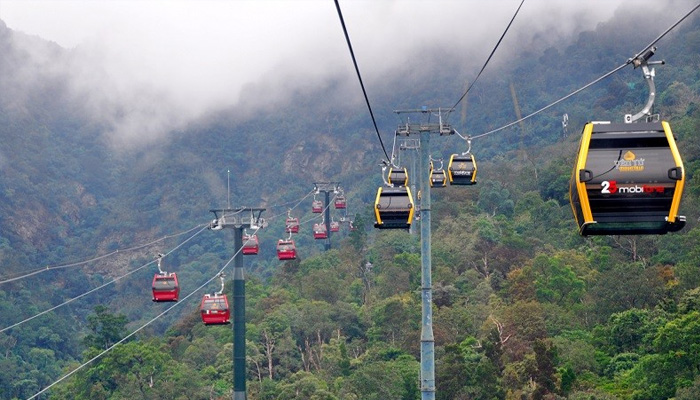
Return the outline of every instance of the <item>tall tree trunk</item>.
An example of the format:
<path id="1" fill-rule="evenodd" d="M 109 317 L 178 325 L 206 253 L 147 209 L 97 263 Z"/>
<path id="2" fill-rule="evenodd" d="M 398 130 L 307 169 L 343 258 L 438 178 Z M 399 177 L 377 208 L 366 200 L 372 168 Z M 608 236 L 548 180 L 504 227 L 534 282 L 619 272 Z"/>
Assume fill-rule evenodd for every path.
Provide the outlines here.
<path id="1" fill-rule="evenodd" d="M 263 336 L 265 340 L 264 347 L 265 345 L 265 354 L 267 359 L 268 367 L 268 375 L 271 380 L 273 379 L 273 353 L 275 346 L 275 340 L 269 334 L 266 330 L 263 330 Z"/>

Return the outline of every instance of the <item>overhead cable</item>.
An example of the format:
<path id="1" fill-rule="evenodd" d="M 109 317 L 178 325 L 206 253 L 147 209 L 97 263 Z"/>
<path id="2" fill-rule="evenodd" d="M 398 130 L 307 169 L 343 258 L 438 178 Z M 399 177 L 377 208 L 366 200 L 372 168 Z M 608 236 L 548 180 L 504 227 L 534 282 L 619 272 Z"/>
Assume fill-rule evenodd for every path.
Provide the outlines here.
<path id="1" fill-rule="evenodd" d="M 660 35 L 633 57 L 627 61 L 628 64 L 633 62 L 633 60 L 641 56 L 645 52 L 650 49 L 660 40 L 667 34 L 688 17 L 700 7 L 700 3 L 676 22 Z"/>
<path id="2" fill-rule="evenodd" d="M 170 311 L 201 290 L 219 276 L 228 266 L 235 258 L 242 249 L 242 246 L 219 271 L 219 272 L 200 286 L 177 302 L 123 338 L 84 363 L 72 370 L 68 373 L 27 399 L 27 400 L 31 400 L 52 388 L 54 386 L 71 376 L 83 368 L 104 355 L 126 341 Z"/>
<path id="3" fill-rule="evenodd" d="M 284 207 L 286 205 L 295 203 L 295 205 L 287 210 L 290 211 L 295 209 L 306 199 L 310 196 L 316 192 L 312 190 L 300 199 L 291 201 L 286 203 L 275 205 L 270 206 L 270 208 Z M 281 213 L 275 214 L 269 217 L 264 218 L 269 221 L 273 220 L 280 216 L 286 215 L 287 211 L 283 212 L 285 213 Z"/>
<path id="4" fill-rule="evenodd" d="M 617 72 L 628 65 L 633 63 L 634 60 L 652 47 L 662 38 L 700 7 L 700 3 L 691 10 L 655 39 L 647 46 L 633 57 L 629 59 L 623 64 L 593 81 L 548 105 L 526 116 L 503 126 L 478 135 L 471 136 L 472 139 L 483 137 L 500 131 L 513 126 L 542 112 L 567 99 Z"/>
<path id="5" fill-rule="evenodd" d="M 1 329 L 0 328 L 0 333 L 4 332 L 34 319 L 57 309 L 74 301 L 86 296 L 122 279 L 156 262 L 158 260 L 153 260 L 123 275 L 113 279 L 97 287 L 57 305 L 16 323 Z M 163 255 L 168 255 L 175 251 L 205 230 L 209 226 L 205 226 L 193 235 Z"/>
<path id="6" fill-rule="evenodd" d="M 476 77 L 468 87 L 464 93 L 455 104 L 451 109 L 452 110 L 456 108 L 459 104 L 466 96 L 478 79 L 486 67 L 498 48 L 512 24 L 519 12 L 525 0 L 522 0 L 520 4 L 512 18 L 493 49 L 491 53 L 484 64 L 479 72 Z M 449 111 L 446 120 L 448 120 L 450 115 Z"/>
<path id="7" fill-rule="evenodd" d="M 186 234 L 193 230 L 203 226 L 204 225 L 198 225 L 185 231 L 174 234 L 168 235 L 145 244 L 122 249 L 118 249 L 107 254 L 106 254 L 82 261 L 66 264 L 54 266 L 48 266 L 31 271 L 19 276 L 0 280 L 0 284 L 2 284 L 15 281 L 36 275 L 43 272 L 53 270 L 70 268 L 71 267 L 80 266 L 85 264 L 103 259 L 121 252 L 122 253 L 141 249 L 147 247 L 164 240 Z"/>
<path id="8" fill-rule="evenodd" d="M 613 70 L 607 73 L 573 92 L 538 110 L 519 119 L 501 127 L 478 135 L 471 136 L 471 139 L 474 139 L 486 136 L 500 131 L 513 126 L 538 114 L 571 97 L 604 79 L 620 70 L 629 64 L 625 63 L 617 67 Z"/>
<path id="9" fill-rule="evenodd" d="M 382 140 L 367 94 L 359 69 L 353 49 L 346 27 L 341 10 L 339 5 L 338 0 L 335 0 L 336 9 L 341 23 L 346 40 L 352 59 L 364 96 L 376 133 L 385 156 L 388 161 L 390 161 L 390 158 Z"/>

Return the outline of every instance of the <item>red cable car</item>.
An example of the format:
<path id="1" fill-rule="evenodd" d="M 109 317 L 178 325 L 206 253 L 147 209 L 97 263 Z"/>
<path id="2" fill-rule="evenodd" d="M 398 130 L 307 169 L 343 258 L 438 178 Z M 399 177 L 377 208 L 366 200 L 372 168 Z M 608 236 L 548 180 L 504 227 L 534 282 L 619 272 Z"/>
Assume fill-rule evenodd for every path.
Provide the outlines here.
<path id="1" fill-rule="evenodd" d="M 312 203 L 312 212 L 315 213 L 322 213 L 323 209 L 323 202 L 320 200 L 314 200 Z"/>
<path id="2" fill-rule="evenodd" d="M 257 235 L 253 234 L 254 235 L 243 235 L 243 242 L 242 253 L 245 255 L 257 255 L 259 251 L 259 243 Z"/>
<path id="3" fill-rule="evenodd" d="M 298 218 L 287 217 L 286 221 L 286 225 L 285 230 L 288 233 L 298 233 L 299 231 L 299 222 Z"/>
<path id="4" fill-rule="evenodd" d="M 333 232 L 339 232 L 340 228 L 340 223 L 336 221 L 331 221 L 330 226 L 330 231 Z"/>
<path id="5" fill-rule="evenodd" d="M 284 239 L 280 239 L 277 244 L 277 254 L 279 260 L 295 260 L 297 255 L 294 241 L 290 239 L 286 240 Z"/>
<path id="6" fill-rule="evenodd" d="M 346 209 L 347 205 L 347 203 L 346 198 L 342 195 L 337 195 L 334 203 L 336 209 Z"/>
<path id="7" fill-rule="evenodd" d="M 326 239 L 328 238 L 328 234 L 327 229 L 325 223 L 316 223 L 313 225 L 313 229 L 314 239 Z"/>
<path id="8" fill-rule="evenodd" d="M 178 301 L 180 290 L 176 273 L 165 273 L 163 274 L 155 274 L 152 283 L 152 300 L 155 302 L 173 302 Z"/>
<path id="9" fill-rule="evenodd" d="M 230 323 L 230 309 L 226 294 L 205 294 L 201 303 L 200 309 L 202 321 L 205 325 L 228 324 Z"/>

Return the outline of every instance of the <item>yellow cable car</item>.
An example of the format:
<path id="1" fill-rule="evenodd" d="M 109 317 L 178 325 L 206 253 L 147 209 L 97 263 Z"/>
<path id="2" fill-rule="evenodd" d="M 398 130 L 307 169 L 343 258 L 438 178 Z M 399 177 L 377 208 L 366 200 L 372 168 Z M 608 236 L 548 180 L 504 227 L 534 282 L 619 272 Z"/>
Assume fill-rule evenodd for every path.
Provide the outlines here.
<path id="1" fill-rule="evenodd" d="M 378 190 L 375 202 L 375 215 L 376 221 L 374 227 L 380 229 L 409 229 L 414 217 L 415 208 L 411 193 L 410 188 L 406 186 L 400 187 L 395 187 L 382 186 Z"/>
<path id="2" fill-rule="evenodd" d="M 591 122 L 584 126 L 576 163 L 570 182 L 570 202 L 581 235 L 663 234 L 680 230 L 685 226 L 685 217 L 678 215 L 685 179 L 683 165 L 669 123 L 664 122 L 612 123 Z"/>
<path id="3" fill-rule="evenodd" d="M 389 171 L 387 180 L 390 185 L 399 186 L 408 186 L 409 177 L 406 168 L 399 168 L 391 167 Z"/>
<path id="4" fill-rule="evenodd" d="M 469 152 L 464 154 L 452 154 L 448 166 L 448 174 L 450 185 L 472 185 L 476 184 L 477 165 L 473 155 Z"/>
<path id="5" fill-rule="evenodd" d="M 447 183 L 447 177 L 445 172 L 442 168 L 442 161 L 440 169 L 435 169 L 432 160 L 430 163 L 430 187 L 445 187 Z"/>

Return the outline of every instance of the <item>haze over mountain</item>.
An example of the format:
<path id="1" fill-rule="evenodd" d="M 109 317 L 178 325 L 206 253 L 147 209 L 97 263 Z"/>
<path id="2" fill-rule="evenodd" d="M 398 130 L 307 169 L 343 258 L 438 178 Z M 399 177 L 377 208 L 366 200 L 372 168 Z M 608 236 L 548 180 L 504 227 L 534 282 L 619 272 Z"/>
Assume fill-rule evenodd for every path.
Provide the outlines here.
<path id="1" fill-rule="evenodd" d="M 51 73 L 60 75 L 83 115 L 97 121 L 119 147 L 130 144 L 149 145 L 210 112 L 225 110 L 238 117 L 256 118 L 262 113 L 272 113 L 298 94 L 331 89 L 339 98 L 336 106 L 360 111 L 363 103 L 333 2 L 179 2 L 175 4 L 156 2 L 141 3 L 119 2 L 40 2 L 4 1 L 0 13 L 10 28 L 56 42 L 67 49 L 60 62 L 51 56 L 51 46 L 34 46 L 27 61 L 45 73 L 47 60 L 51 59 Z M 445 64 L 458 67 L 451 83 L 454 88 L 435 101 L 450 103 L 459 97 L 461 87 L 475 75 L 520 3 L 516 2 L 433 2 L 428 6 L 418 2 L 341 2 L 362 72 L 372 96 L 381 98 L 382 93 L 400 90 L 400 82 L 429 80 L 435 69 Z M 648 31 L 659 32 L 688 8 L 690 1 L 579 1 L 556 8 L 547 1 L 528 1 L 488 70 L 493 75 L 499 66 L 507 68 L 514 55 L 568 45 L 580 32 L 591 29 L 616 15 L 651 15 Z M 19 90 L 28 83 L 21 79 L 13 80 Z M 395 104 L 377 103 L 378 108 L 391 109 Z M 22 78 L 33 80 L 30 73 Z"/>

